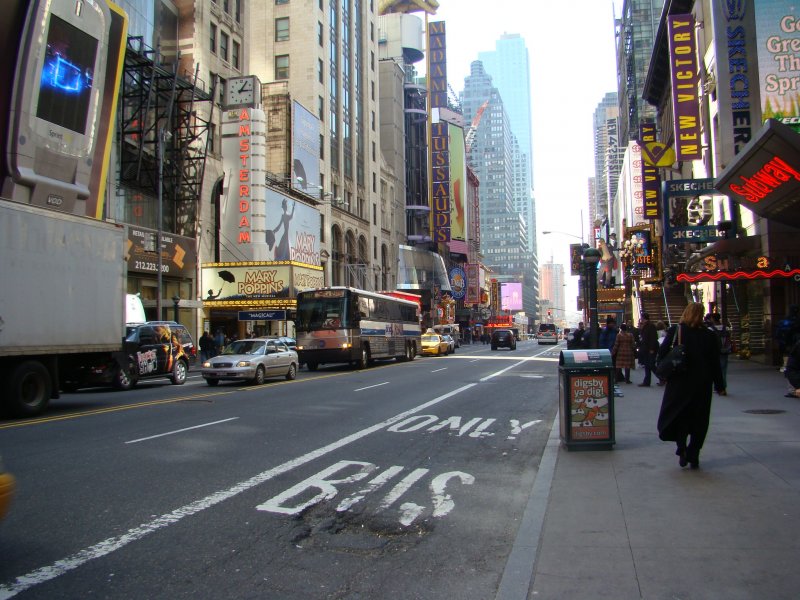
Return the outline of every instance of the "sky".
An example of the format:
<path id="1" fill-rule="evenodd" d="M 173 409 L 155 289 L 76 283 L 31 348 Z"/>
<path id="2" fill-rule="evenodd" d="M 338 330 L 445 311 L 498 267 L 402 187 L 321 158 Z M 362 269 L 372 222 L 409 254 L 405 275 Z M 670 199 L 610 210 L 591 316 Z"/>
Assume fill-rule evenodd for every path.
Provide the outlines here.
<path id="1" fill-rule="evenodd" d="M 536 207 L 539 264 L 552 260 L 565 266 L 567 313 L 576 307 L 577 277 L 570 276 L 568 246 L 580 240 L 561 233 L 542 235 L 542 231 L 564 232 L 580 238 L 581 234 L 581 210 L 585 221 L 588 217 L 588 178 L 594 175 L 593 113 L 606 94 L 617 90 L 614 14 L 621 10 L 622 0 L 615 5 L 611 0 L 572 0 L 563 4 L 542 0 L 439 0 L 440 5 L 435 16 L 429 16 L 429 21 L 446 21 L 447 80 L 456 93 L 463 91 L 463 82 L 479 52 L 495 50 L 495 41 L 504 33 L 517 33 L 524 39 L 529 55 L 531 73 L 533 169 Z M 583 233 L 588 241 L 588 226 L 585 222 Z"/>

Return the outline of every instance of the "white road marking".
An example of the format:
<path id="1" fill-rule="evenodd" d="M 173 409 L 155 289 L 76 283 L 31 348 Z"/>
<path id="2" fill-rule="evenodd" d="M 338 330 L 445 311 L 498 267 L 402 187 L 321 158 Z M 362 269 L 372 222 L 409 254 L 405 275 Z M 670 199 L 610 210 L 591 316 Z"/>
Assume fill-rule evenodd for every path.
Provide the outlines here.
<path id="1" fill-rule="evenodd" d="M 391 382 L 384 382 L 377 384 L 360 388 L 353 390 L 356 392 L 374 388 L 389 384 Z"/>
<path id="2" fill-rule="evenodd" d="M 448 368 L 446 367 L 438 369 L 435 370 L 432 370 L 431 373 L 434 373 L 446 370 Z"/>
<path id="3" fill-rule="evenodd" d="M 0 600 L 10 598 L 39 584 L 45 583 L 80 567 L 92 560 L 101 558 L 149 535 L 249 490 L 274 478 L 340 449 L 376 432 L 383 430 L 397 422 L 457 395 L 477 385 L 476 383 L 470 383 L 376 424 L 344 437 L 332 443 L 258 474 L 227 489 L 222 490 L 178 508 L 117 536 L 108 538 L 92 546 L 83 549 L 72 555 L 18 577 L 11 583 L 0 585 Z M 485 381 L 523 363 L 518 363 L 480 380 Z"/>
<path id="4" fill-rule="evenodd" d="M 545 377 L 542 375 L 523 375 L 525 374 L 519 376 L 522 378 L 529 378 L 538 379 L 542 379 Z"/>
<path id="5" fill-rule="evenodd" d="M 213 422 L 168 432 L 124 442 L 126 444 L 132 444 L 153 439 L 184 432 L 230 421 L 238 419 L 240 417 L 235 417 Z"/>

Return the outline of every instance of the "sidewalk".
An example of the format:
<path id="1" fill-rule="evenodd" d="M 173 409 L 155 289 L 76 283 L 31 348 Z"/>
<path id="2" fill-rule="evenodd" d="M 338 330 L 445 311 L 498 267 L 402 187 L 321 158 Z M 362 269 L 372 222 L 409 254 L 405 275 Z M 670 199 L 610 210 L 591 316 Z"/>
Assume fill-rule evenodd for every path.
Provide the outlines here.
<path id="1" fill-rule="evenodd" d="M 555 458 L 538 548 L 531 545 L 535 560 L 528 598 L 542 600 L 612 598 L 616 600 L 639 599 L 800 599 L 800 399 L 785 398 L 786 380 L 778 369 L 732 358 L 728 372 L 728 397 L 714 396 L 710 429 L 702 452 L 700 470 L 680 469 L 673 444 L 658 440 L 656 425 L 663 387 L 638 388 L 644 374 L 641 368 L 632 373 L 633 384 L 619 386 L 625 397 L 615 398 L 616 447 L 605 451 L 568 451 L 559 442 L 557 421 L 548 446 Z M 777 410 L 775 414 L 754 414 L 746 411 Z"/>

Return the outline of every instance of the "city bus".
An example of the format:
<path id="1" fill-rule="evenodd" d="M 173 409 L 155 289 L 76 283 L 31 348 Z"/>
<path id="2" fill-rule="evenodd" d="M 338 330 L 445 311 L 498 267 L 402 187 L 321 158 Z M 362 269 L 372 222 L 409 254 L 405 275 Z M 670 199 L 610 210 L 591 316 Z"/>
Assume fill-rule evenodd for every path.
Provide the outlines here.
<path id="1" fill-rule="evenodd" d="M 309 370 L 314 371 L 320 364 L 333 363 L 350 363 L 361 369 L 366 368 L 373 359 L 395 358 L 399 361 L 412 361 L 421 348 L 421 332 L 418 303 L 405 299 L 348 287 L 334 286 L 303 291 L 297 294 L 297 309 L 295 323 L 297 350 L 300 362 L 306 364 Z"/>

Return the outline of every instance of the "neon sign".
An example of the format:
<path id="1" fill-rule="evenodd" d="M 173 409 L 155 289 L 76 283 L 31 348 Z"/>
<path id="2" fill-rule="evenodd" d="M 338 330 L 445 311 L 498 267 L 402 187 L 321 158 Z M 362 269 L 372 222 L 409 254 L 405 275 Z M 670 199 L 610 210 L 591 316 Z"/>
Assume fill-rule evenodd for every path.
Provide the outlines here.
<path id="1" fill-rule="evenodd" d="M 448 242 L 451 238 L 450 174 L 449 143 L 448 127 L 446 122 L 439 122 L 432 125 L 431 143 L 432 147 L 432 196 L 433 204 L 431 216 L 433 220 L 433 242 Z"/>
<path id="2" fill-rule="evenodd" d="M 728 187 L 734 193 L 753 203 L 757 203 L 764 199 L 786 182 L 792 179 L 800 181 L 800 173 L 779 157 L 775 156 L 765 164 L 750 178 L 743 176 L 738 177 L 744 185 L 731 183 Z"/>
<path id="3" fill-rule="evenodd" d="M 251 243 L 251 201 L 250 168 L 251 145 L 250 136 L 251 132 L 250 123 L 250 118 L 247 108 L 243 108 L 239 114 L 239 154 L 240 166 L 238 175 L 239 185 L 238 199 L 239 221 L 239 231 L 237 241 L 239 245 Z"/>

